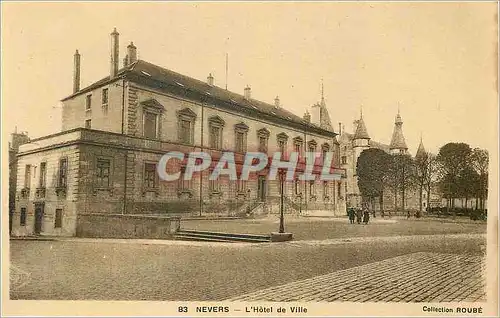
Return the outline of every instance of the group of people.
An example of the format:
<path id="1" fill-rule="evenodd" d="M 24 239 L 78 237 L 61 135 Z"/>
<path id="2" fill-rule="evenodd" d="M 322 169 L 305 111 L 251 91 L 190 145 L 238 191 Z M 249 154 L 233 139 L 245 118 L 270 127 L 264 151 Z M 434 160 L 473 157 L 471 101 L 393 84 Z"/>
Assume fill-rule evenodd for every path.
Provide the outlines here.
<path id="1" fill-rule="evenodd" d="M 368 224 L 370 217 L 368 206 L 365 205 L 361 208 L 348 207 L 347 212 L 350 224 L 354 224 L 355 222 L 359 224 L 362 222 L 365 224 Z"/>

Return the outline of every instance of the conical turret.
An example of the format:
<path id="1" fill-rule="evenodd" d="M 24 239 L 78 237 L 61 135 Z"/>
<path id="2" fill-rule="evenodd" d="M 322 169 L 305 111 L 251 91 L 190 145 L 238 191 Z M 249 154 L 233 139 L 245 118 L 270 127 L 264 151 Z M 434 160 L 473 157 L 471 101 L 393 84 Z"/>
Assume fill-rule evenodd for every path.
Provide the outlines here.
<path id="1" fill-rule="evenodd" d="M 369 140 L 370 138 L 365 124 L 363 119 L 362 110 L 361 113 L 360 118 L 357 122 L 357 127 L 354 135 L 353 140 L 361 139 L 365 139 Z"/>
<path id="2" fill-rule="evenodd" d="M 422 137 L 420 139 L 420 143 L 415 156 L 417 158 L 425 157 L 427 154 L 423 144 Z"/>
<path id="3" fill-rule="evenodd" d="M 406 144 L 402 129 L 403 122 L 399 112 L 399 110 L 398 109 L 398 113 L 395 119 L 395 124 L 394 128 L 390 145 L 390 152 L 393 153 L 406 153 L 408 148 Z"/>

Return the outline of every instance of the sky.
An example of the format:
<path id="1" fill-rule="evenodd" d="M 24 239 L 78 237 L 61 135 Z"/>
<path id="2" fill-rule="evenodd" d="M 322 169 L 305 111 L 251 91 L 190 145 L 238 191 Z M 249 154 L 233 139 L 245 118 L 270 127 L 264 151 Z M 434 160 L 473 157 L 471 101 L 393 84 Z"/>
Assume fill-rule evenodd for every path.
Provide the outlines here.
<path id="1" fill-rule="evenodd" d="M 467 142 L 473 147 L 496 149 L 498 131 L 497 68 L 497 3 L 442 2 L 438 3 L 384 2 L 235 3 L 211 2 L 171 3 L 98 2 L 44 3 L 2 2 L 2 124 L 4 137 L 14 130 L 27 131 L 32 138 L 60 131 L 61 99 L 71 94 L 72 87 L 73 55 L 77 48 L 82 55 L 81 88 L 109 74 L 110 34 L 115 26 L 120 34 L 120 62 L 124 57 L 127 44 L 132 40 L 137 47 L 139 58 L 203 81 L 212 72 L 217 86 L 225 87 L 225 59 L 228 54 L 228 89 L 242 94 L 246 84 L 252 87 L 252 97 L 271 103 L 278 94 L 284 107 L 299 115 L 320 99 L 322 81 L 328 109 L 336 131 L 340 121 L 348 132 L 353 132 L 353 120 L 359 118 L 361 107 L 368 132 L 374 141 L 390 143 L 398 106 L 404 123 L 403 129 L 410 152 L 415 154 L 421 136 L 427 150 L 435 152 L 447 142 Z"/>

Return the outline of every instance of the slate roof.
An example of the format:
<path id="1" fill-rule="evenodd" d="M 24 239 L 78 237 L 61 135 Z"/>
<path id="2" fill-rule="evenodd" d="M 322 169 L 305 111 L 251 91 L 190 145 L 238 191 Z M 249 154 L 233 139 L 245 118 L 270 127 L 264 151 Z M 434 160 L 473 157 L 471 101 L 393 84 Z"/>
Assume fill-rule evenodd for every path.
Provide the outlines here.
<path id="1" fill-rule="evenodd" d="M 316 133 L 324 136 L 335 137 L 336 133 L 327 130 L 304 120 L 304 119 L 283 108 L 253 99 L 246 100 L 244 96 L 187 76 L 178 73 L 142 60 L 139 60 L 134 63 L 127 66 L 119 70 L 116 77 L 112 79 L 108 76 L 73 94 L 63 99 L 64 101 L 106 85 L 115 80 L 123 78 L 139 84 L 173 94 L 174 95 L 201 102 L 208 102 L 216 106 L 246 114 L 256 118 L 266 119 L 277 123 L 286 125 Z"/>
<path id="2" fill-rule="evenodd" d="M 370 138 L 369 143 L 370 147 L 383 150 L 384 151 L 388 153 L 389 153 L 390 149 L 389 145 L 378 142 L 371 139 Z M 342 135 L 346 135 L 346 136 L 350 142 L 351 141 L 354 140 L 354 134 L 348 133 L 342 133 Z"/>
<path id="3" fill-rule="evenodd" d="M 402 129 L 402 125 L 403 123 L 401 117 L 398 112 L 396 118 L 392 138 L 391 137 L 390 149 L 403 149 L 407 150 L 408 148 L 406 144 Z"/>
<path id="4" fill-rule="evenodd" d="M 422 140 L 420 140 L 420 143 L 416 153 L 416 157 L 423 156 L 427 155 L 426 154 L 426 153 Z"/>
<path id="5" fill-rule="evenodd" d="M 370 139 L 366 126 L 362 117 L 358 120 L 357 128 L 354 134 L 354 139 Z"/>

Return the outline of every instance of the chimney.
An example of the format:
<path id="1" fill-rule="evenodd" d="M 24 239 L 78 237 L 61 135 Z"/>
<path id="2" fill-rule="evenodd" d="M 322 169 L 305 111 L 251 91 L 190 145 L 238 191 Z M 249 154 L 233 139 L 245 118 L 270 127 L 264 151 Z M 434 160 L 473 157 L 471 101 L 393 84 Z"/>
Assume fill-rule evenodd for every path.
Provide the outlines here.
<path id="1" fill-rule="evenodd" d="M 127 54 L 123 60 L 123 67 L 126 67 L 129 63 L 129 59 Z"/>
<path id="2" fill-rule="evenodd" d="M 275 96 L 277 97 L 274 99 L 275 104 L 275 108 L 279 108 L 280 106 L 280 101 L 279 96 Z"/>
<path id="3" fill-rule="evenodd" d="M 110 72 L 110 78 L 114 78 L 118 72 L 119 47 L 119 34 L 116 29 L 115 27 L 113 31 L 111 34 L 111 45 Z"/>
<path id="4" fill-rule="evenodd" d="M 340 122 L 338 123 L 339 131 L 339 135 L 343 134 L 342 133 L 342 123 Z"/>
<path id="5" fill-rule="evenodd" d="M 130 43 L 127 47 L 127 52 L 128 64 L 131 64 L 136 62 L 137 60 L 137 47 L 132 43 L 134 42 L 130 42 Z"/>
<path id="6" fill-rule="evenodd" d="M 247 87 L 245 87 L 244 92 L 244 98 L 248 100 L 252 99 L 251 98 L 251 89 L 247 84 Z"/>
<path id="7" fill-rule="evenodd" d="M 214 85 L 214 78 L 210 72 L 209 75 L 207 78 L 207 83 L 212 86 Z"/>
<path id="8" fill-rule="evenodd" d="M 306 110 L 306 112 L 304 114 L 303 119 L 309 123 L 311 122 L 311 117 L 310 113 Z"/>
<path id="9" fill-rule="evenodd" d="M 80 89 L 80 57 L 81 57 L 78 51 L 77 49 L 74 55 L 74 64 L 73 89 L 73 93 L 75 93 L 79 91 Z"/>

